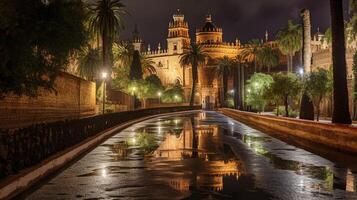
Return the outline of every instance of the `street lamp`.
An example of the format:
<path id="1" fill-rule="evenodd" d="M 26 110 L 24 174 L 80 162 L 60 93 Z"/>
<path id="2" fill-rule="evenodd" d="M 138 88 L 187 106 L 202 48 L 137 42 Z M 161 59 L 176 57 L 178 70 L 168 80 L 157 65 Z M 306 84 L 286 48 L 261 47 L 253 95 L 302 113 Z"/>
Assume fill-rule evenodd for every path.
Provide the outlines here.
<path id="1" fill-rule="evenodd" d="M 161 99 L 162 93 L 160 91 L 157 93 L 159 100 L 159 104 L 161 104 Z"/>
<path id="2" fill-rule="evenodd" d="M 299 68 L 298 72 L 302 77 L 304 74 L 304 69 L 303 68 Z"/>
<path id="3" fill-rule="evenodd" d="M 178 96 L 176 95 L 173 97 L 175 98 L 175 102 L 178 103 Z"/>
<path id="4" fill-rule="evenodd" d="M 105 98 L 106 94 L 106 84 L 107 74 L 106 72 L 102 72 L 103 86 L 103 110 L 102 112 L 104 115 L 105 111 L 105 100 L 106 96 Z"/>

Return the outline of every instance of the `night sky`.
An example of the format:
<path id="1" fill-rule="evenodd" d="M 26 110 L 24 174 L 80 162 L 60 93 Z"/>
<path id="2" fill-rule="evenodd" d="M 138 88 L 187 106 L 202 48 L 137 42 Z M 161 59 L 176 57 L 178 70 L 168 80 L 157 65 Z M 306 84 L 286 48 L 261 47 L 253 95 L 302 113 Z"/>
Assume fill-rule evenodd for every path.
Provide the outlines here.
<path id="1" fill-rule="evenodd" d="M 329 10 L 329 0 L 122 0 L 130 14 L 126 20 L 126 29 L 122 35 L 123 39 L 130 38 L 135 24 L 137 24 L 142 37 L 146 43 L 150 43 L 154 49 L 160 41 L 164 45 L 167 35 L 168 24 L 172 19 L 172 15 L 179 7 L 185 16 L 185 20 L 189 22 L 191 38 L 194 39 L 195 29 L 203 25 L 207 13 L 212 14 L 213 22 L 224 30 L 224 41 L 233 42 L 237 36 L 242 42 L 255 38 L 263 38 L 266 29 L 268 30 L 271 39 L 278 29 L 286 24 L 288 19 L 300 20 L 299 15 L 301 8 L 307 8 L 310 10 L 312 19 L 312 30 L 314 34 L 319 26 L 322 33 L 329 25 L 330 21 Z M 348 0 L 343 0 L 345 5 L 345 14 L 349 13 L 347 8 Z"/>

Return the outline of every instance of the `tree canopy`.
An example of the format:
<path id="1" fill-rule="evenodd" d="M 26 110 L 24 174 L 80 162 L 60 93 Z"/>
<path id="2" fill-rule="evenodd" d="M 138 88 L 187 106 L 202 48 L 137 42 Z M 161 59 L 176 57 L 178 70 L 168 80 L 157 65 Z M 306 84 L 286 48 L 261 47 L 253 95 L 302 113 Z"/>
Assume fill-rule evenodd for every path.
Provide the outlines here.
<path id="1" fill-rule="evenodd" d="M 52 0 L 45 3 L 40 0 L 2 0 L 0 3 L 0 96 L 10 93 L 21 95 L 36 96 L 37 92 L 40 87 L 48 90 L 54 90 L 54 81 L 60 70 L 64 69 L 68 63 L 68 58 L 74 50 L 79 50 L 86 40 L 86 30 L 84 26 L 85 14 L 84 6 L 80 0 L 67 1 L 59 0 Z"/>
<path id="2" fill-rule="evenodd" d="M 261 73 L 255 73 L 247 82 L 246 91 L 247 89 L 246 96 L 246 101 L 247 105 L 251 105 L 254 109 L 260 112 L 264 111 L 266 105 L 268 101 L 267 92 L 269 89 L 273 81 L 273 78 L 269 75 Z"/>
<path id="3" fill-rule="evenodd" d="M 287 118 L 289 115 L 289 100 L 290 100 L 297 96 L 300 92 L 301 87 L 301 83 L 299 79 L 295 74 L 291 73 L 286 74 L 282 73 L 278 73 L 273 75 L 273 81 L 270 88 L 269 94 L 271 94 L 273 99 L 276 99 L 283 103 L 285 107 L 285 112 Z"/>
<path id="4" fill-rule="evenodd" d="M 320 110 L 320 106 L 321 102 L 332 90 L 332 81 L 327 70 L 319 68 L 315 71 L 314 71 L 309 74 L 305 83 L 305 85 L 307 93 L 312 100 L 313 103 L 315 107 L 315 110 L 317 110 L 317 120 L 319 120 Z"/>

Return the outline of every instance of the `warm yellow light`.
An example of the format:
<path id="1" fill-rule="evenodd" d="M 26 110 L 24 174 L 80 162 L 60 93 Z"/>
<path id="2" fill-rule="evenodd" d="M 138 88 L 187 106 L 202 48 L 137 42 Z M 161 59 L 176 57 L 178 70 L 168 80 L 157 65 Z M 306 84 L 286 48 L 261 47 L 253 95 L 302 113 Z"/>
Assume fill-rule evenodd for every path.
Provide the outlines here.
<path id="1" fill-rule="evenodd" d="M 106 79 L 108 74 L 106 72 L 102 72 L 102 78 L 105 79 Z"/>
<path id="2" fill-rule="evenodd" d="M 162 94 L 163 93 L 159 92 L 156 94 L 160 97 Z"/>

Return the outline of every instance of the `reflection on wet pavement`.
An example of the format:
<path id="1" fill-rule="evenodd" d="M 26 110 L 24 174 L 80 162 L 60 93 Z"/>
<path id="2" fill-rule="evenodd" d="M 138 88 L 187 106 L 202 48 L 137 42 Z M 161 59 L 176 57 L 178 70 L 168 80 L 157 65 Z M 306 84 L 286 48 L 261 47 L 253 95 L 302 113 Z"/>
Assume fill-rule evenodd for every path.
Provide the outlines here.
<path id="1" fill-rule="evenodd" d="M 356 166 L 337 163 L 322 158 L 314 154 L 290 145 L 215 112 L 197 112 L 180 116 L 158 118 L 142 122 L 127 128 L 111 138 L 50 180 L 40 186 L 24 198 L 31 199 L 240 199 L 331 199 L 335 198 L 346 199 L 357 199 L 357 181 Z"/>

